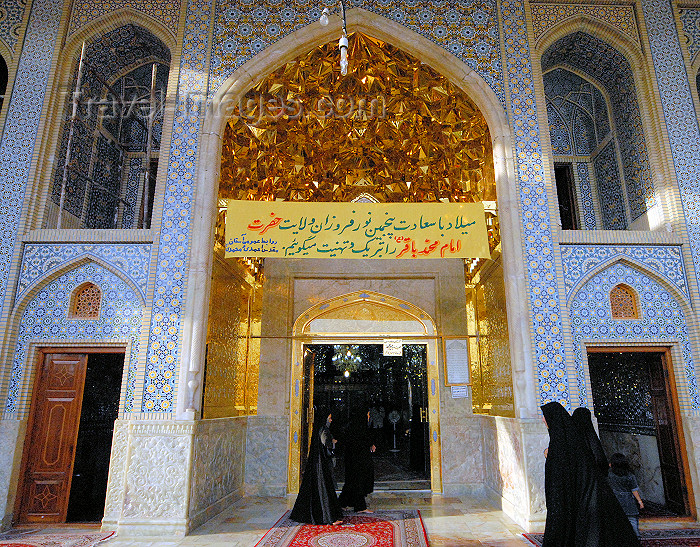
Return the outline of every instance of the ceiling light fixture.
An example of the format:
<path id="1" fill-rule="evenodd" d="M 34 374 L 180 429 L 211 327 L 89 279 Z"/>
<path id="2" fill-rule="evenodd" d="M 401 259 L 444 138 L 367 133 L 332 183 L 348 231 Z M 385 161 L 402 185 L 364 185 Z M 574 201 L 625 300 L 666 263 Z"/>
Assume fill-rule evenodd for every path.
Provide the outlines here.
<path id="1" fill-rule="evenodd" d="M 338 46 L 340 51 L 340 71 L 343 76 L 347 75 L 348 65 L 348 58 L 347 54 L 348 46 L 348 41 L 346 27 L 346 22 L 345 9 L 343 0 L 339 0 L 339 4 L 342 18 L 342 34 L 338 42 Z M 330 11 L 327 7 L 324 8 L 320 17 L 319 21 L 322 26 L 328 26 Z"/>

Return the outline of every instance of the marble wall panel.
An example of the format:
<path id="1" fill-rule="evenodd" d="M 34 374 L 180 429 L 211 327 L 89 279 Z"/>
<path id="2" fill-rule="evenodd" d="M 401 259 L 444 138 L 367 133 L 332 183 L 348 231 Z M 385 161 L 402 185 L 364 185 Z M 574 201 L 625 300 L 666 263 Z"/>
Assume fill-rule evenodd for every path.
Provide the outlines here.
<path id="1" fill-rule="evenodd" d="M 18 471 L 21 461 L 23 444 L 20 440 L 24 438 L 27 420 L 12 420 L 0 420 L 0 531 L 10 528 L 13 518 L 14 503 L 16 498 L 16 484 Z"/>
<path id="2" fill-rule="evenodd" d="M 284 496 L 287 490 L 287 463 L 289 451 L 289 416 L 263 416 L 259 415 L 247 417 L 247 431 L 245 459 L 245 482 L 247 495 Z"/>
<path id="3" fill-rule="evenodd" d="M 192 528 L 198 526 L 219 512 L 226 506 L 243 495 L 247 421 L 245 417 L 198 421 L 195 425 L 194 438 L 193 467 L 191 471 L 189 517 Z"/>

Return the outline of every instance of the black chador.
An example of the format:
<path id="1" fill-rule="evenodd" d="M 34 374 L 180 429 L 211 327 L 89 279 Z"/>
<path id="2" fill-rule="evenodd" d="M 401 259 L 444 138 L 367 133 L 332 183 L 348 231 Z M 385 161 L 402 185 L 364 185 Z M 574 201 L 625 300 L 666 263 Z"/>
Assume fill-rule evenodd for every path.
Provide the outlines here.
<path id="1" fill-rule="evenodd" d="M 342 520 L 342 510 L 335 491 L 335 485 L 332 462 L 333 450 L 333 439 L 329 428 L 332 414 L 326 409 L 316 408 L 314 423 L 308 456 L 298 495 L 290 516 L 293 521 L 314 524 L 334 524 Z"/>
<path id="2" fill-rule="evenodd" d="M 576 480 L 573 460 L 576 456 L 571 451 L 572 442 L 571 438 L 574 434 L 571 418 L 567 411 L 559 403 L 551 402 L 541 406 L 543 415 L 549 431 L 549 444 L 547 449 L 545 465 L 545 493 L 547 513 L 542 547 L 575 547 L 576 499 Z"/>
<path id="3" fill-rule="evenodd" d="M 576 433 L 574 451 L 579 456 L 575 459 L 577 483 L 576 547 L 639 547 L 640 543 L 628 519 L 607 480 L 608 462 L 592 423 L 590 410 L 583 408 L 579 408 L 574 411 L 572 419 Z"/>
<path id="4" fill-rule="evenodd" d="M 374 471 L 372 455 L 375 446 L 368 427 L 369 413 L 365 410 L 358 410 L 352 414 L 345 441 L 345 482 L 339 500 L 342 507 L 352 506 L 355 511 L 367 511 L 365 496 L 373 491 L 374 483 Z"/>

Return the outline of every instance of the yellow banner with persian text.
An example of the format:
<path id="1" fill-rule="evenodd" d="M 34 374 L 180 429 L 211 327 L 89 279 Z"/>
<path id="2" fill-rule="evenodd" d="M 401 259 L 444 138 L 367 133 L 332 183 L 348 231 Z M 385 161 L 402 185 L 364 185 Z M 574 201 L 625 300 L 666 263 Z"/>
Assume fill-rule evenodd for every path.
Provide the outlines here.
<path id="1" fill-rule="evenodd" d="M 490 258 L 483 203 L 378 203 L 253 201 L 228 200 L 226 223 L 226 257 L 398 259 L 473 258 Z"/>

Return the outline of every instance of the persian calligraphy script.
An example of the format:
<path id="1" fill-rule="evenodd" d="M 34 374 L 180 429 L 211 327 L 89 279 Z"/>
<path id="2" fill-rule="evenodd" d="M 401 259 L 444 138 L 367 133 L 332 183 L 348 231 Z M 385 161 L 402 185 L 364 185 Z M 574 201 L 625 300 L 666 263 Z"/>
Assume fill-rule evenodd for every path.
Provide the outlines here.
<path id="1" fill-rule="evenodd" d="M 275 202 L 228 200 L 226 223 L 226 257 L 235 257 L 404 259 L 441 258 L 490 258 L 483 205 L 479 203 L 416 203 L 404 204 L 292 202 Z"/>

